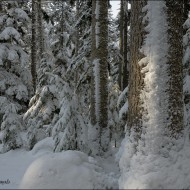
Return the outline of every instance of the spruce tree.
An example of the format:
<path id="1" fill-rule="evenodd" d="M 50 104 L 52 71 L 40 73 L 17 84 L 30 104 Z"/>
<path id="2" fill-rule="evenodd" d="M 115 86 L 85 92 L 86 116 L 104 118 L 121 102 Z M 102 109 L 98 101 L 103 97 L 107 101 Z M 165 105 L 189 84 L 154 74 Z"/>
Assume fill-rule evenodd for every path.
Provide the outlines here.
<path id="1" fill-rule="evenodd" d="M 24 128 L 22 122 L 22 120 L 18 114 L 22 114 L 26 110 L 29 99 L 31 95 L 31 75 L 28 69 L 29 65 L 29 57 L 26 51 L 24 51 L 25 47 L 25 44 L 23 40 L 27 27 L 27 23 L 29 22 L 29 18 L 26 12 L 21 9 L 19 3 L 11 1 L 12 2 L 2 2 L 2 11 L 0 17 L 0 27 L 1 25 L 0 34 L 0 76 L 1 80 L 0 85 L 0 98 L 2 107 L 1 108 L 1 131 L 3 134 L 2 140 L 3 144 L 3 152 L 16 148 L 21 147 L 22 143 L 20 139 L 20 133 Z"/>

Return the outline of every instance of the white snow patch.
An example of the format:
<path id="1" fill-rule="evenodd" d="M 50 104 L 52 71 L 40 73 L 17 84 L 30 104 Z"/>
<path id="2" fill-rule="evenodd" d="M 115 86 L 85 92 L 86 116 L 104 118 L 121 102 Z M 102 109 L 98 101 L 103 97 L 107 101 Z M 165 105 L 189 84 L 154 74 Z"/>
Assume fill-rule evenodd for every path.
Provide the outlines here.
<path id="1" fill-rule="evenodd" d="M 35 158 L 31 156 L 30 152 L 26 152 L 25 150 L 12 150 L 4 154 L 0 154 L 0 180 L 3 181 L 9 180 L 11 182 L 8 184 L 4 184 L 4 185 L 0 183 L 0 189 L 17 189 L 19 185 L 23 175 L 29 165 Z M 0 148 L 2 148 L 1 145 Z"/>
<path id="2" fill-rule="evenodd" d="M 123 105 L 119 111 L 119 119 L 122 119 L 123 115 L 125 115 L 127 113 L 128 109 L 128 101 L 126 101 L 124 105 Z"/>
<path id="3" fill-rule="evenodd" d="M 99 41 L 100 27 L 100 22 L 96 22 L 95 28 L 96 38 L 96 48 L 99 48 L 99 44 L 100 40 Z"/>
<path id="4" fill-rule="evenodd" d="M 86 154 L 78 151 L 67 151 L 59 153 L 52 153 L 52 138 L 49 137 L 36 144 L 33 150 L 29 152 L 21 149 L 16 150 L 12 150 L 6 153 L 0 155 L 0 174 L 1 178 L 0 181 L 7 181 L 10 183 L 4 184 L 0 183 L 0 189 L 15 189 L 19 188 L 24 189 L 118 189 L 118 184 L 117 182 L 119 175 L 118 167 L 112 156 L 105 159 L 97 157 L 97 158 L 88 157 Z M 1 143 L 0 146 L 1 149 Z"/>
<path id="5" fill-rule="evenodd" d="M 53 152 L 54 146 L 54 141 L 52 137 L 48 137 L 38 142 L 31 151 L 32 154 L 34 155 L 38 155 L 38 156 L 45 153 L 49 152 Z"/>
<path id="6" fill-rule="evenodd" d="M 19 33 L 15 28 L 11 27 L 7 27 L 1 32 L 0 37 L 0 39 L 3 40 L 8 40 L 12 37 L 16 39 L 18 42 L 20 39 L 20 34 Z"/>
<path id="7" fill-rule="evenodd" d="M 40 188 L 47 189 L 93 189 L 93 175 L 92 171 L 93 165 L 88 162 L 88 156 L 81 152 L 73 151 L 67 151 L 62 153 L 56 153 L 42 156 L 33 162 L 27 170 L 24 176 L 20 186 L 21 189 L 42 189 Z"/>
<path id="8" fill-rule="evenodd" d="M 118 106 L 122 103 L 121 102 L 126 100 L 126 98 L 128 91 L 128 87 L 126 87 L 121 93 L 119 96 L 117 103 L 117 107 L 120 107 Z"/>
<path id="9" fill-rule="evenodd" d="M 99 123 L 99 119 L 100 107 L 100 59 L 95 59 L 93 62 L 93 68 L 95 80 L 95 103 L 96 105 L 95 104 L 96 111 L 95 109 L 96 113 L 96 117 L 97 123 Z"/>

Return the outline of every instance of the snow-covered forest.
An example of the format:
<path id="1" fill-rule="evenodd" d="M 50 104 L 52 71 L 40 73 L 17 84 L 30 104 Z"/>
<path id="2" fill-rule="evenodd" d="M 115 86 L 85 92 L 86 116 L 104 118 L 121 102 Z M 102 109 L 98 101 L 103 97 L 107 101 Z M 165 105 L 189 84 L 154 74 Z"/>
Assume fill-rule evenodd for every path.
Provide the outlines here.
<path id="1" fill-rule="evenodd" d="M 114 5 L 111 0 L 0 0 L 0 189 L 190 189 L 190 11 L 190 0 L 119 0 L 120 6 L 117 16 L 113 16 Z"/>

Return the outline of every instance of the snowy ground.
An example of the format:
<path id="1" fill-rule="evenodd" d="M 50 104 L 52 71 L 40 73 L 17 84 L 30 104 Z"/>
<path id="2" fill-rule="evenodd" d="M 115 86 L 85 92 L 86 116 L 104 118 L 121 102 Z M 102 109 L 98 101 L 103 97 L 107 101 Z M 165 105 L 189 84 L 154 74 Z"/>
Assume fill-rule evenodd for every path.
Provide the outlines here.
<path id="1" fill-rule="evenodd" d="M 109 157 L 105 159 L 101 158 L 95 158 L 89 157 L 85 154 L 81 152 L 75 151 L 67 151 L 60 153 L 52 153 L 53 147 L 53 142 L 51 138 L 47 138 L 41 142 L 36 145 L 32 151 L 28 151 L 21 149 L 16 150 L 12 150 L 4 154 L 0 154 L 0 189 L 16 189 L 20 188 L 25 189 L 31 188 L 32 189 L 50 189 L 54 188 L 59 189 L 81 189 L 104 188 L 102 189 L 111 188 L 118 189 L 118 184 L 119 172 L 118 167 L 115 162 L 113 157 Z"/>

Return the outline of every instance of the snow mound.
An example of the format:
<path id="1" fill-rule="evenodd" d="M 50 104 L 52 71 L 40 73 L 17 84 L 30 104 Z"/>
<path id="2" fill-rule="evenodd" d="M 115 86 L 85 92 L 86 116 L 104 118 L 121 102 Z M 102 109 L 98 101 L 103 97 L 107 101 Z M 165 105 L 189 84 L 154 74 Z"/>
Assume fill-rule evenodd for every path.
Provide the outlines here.
<path id="1" fill-rule="evenodd" d="M 120 152 L 123 152 L 119 163 L 122 175 L 119 180 L 119 185 L 120 189 L 190 189 L 190 150 L 189 139 L 187 136 L 185 142 L 183 146 L 180 150 L 176 150 L 176 148 L 183 143 L 183 139 L 179 139 L 177 146 L 172 149 L 168 152 L 168 155 L 156 154 L 149 153 L 147 154 L 141 150 L 135 152 L 135 148 L 133 143 L 129 139 L 127 140 L 125 139 L 121 147 Z"/>
<path id="2" fill-rule="evenodd" d="M 48 137 L 38 142 L 34 147 L 31 152 L 34 156 L 35 155 L 37 154 L 37 155 L 48 152 L 53 152 L 54 146 L 54 141 L 52 137 Z"/>
<path id="3" fill-rule="evenodd" d="M 29 167 L 24 175 L 20 185 L 20 189 L 93 189 L 95 184 L 97 183 L 95 173 L 96 175 L 97 166 L 92 162 L 92 158 L 89 159 L 87 155 L 81 152 L 77 151 L 69 151 L 71 150 L 60 153 L 47 154 L 35 160 Z"/>

